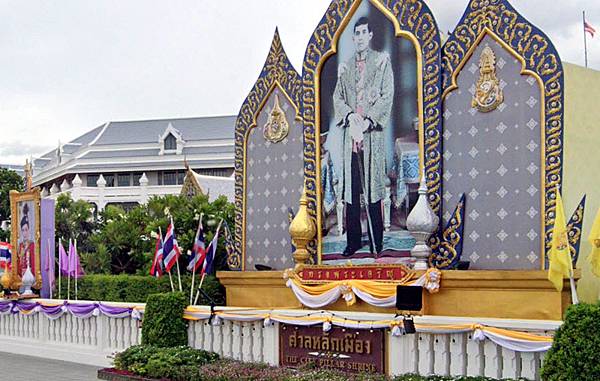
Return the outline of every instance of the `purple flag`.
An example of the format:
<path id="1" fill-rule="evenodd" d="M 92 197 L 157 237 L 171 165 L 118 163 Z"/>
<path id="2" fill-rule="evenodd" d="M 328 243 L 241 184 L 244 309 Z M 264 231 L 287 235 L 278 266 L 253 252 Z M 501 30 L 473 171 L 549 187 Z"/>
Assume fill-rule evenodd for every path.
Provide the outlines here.
<path id="1" fill-rule="evenodd" d="M 60 271 L 60 275 L 64 276 L 68 276 L 69 274 L 69 259 L 63 245 L 62 246 L 62 242 L 60 242 L 59 245 L 59 259 Z"/>
<path id="2" fill-rule="evenodd" d="M 70 276 L 79 279 L 85 274 L 80 264 L 80 262 L 76 247 L 70 240 L 69 247 L 69 254 L 68 258 L 69 262 L 68 272 Z"/>

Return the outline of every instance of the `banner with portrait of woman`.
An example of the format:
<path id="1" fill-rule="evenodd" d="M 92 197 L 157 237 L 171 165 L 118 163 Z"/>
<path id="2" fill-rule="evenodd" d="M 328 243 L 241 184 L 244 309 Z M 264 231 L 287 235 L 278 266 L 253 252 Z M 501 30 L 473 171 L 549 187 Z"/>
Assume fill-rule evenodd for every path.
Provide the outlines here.
<path id="1" fill-rule="evenodd" d="M 40 250 L 40 191 L 37 189 L 22 193 L 12 191 L 10 194 L 11 208 L 12 256 L 11 281 L 13 289 L 17 290 L 21 288 L 23 275 L 29 270 L 35 278 L 34 288 L 39 290 L 42 285 Z"/>

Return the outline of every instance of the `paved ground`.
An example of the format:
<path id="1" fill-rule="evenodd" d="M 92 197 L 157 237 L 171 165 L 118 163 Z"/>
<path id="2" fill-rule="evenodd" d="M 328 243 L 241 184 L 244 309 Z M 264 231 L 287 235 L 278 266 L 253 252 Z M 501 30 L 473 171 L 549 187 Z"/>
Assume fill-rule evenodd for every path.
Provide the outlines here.
<path id="1" fill-rule="evenodd" d="M 98 368 L 90 366 L 26 356 L 22 356 L 0 352 L 0 381 L 29 381 L 34 380 L 55 381 L 80 381 L 97 380 L 96 372 Z"/>

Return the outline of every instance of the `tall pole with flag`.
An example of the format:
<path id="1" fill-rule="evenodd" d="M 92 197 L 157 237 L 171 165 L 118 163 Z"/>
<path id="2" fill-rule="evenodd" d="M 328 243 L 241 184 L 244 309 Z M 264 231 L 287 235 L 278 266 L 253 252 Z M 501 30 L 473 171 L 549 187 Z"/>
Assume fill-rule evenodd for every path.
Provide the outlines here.
<path id="1" fill-rule="evenodd" d="M 570 249 L 566 219 L 564 211 L 564 206 L 560 192 L 557 186 L 556 193 L 556 200 L 555 221 L 552 234 L 551 248 L 549 252 L 549 263 L 548 278 L 554 285 L 557 291 L 561 292 L 563 288 L 563 282 L 564 278 L 570 279 L 572 299 L 573 304 L 577 304 L 578 300 L 573 275 L 573 267 Z"/>
<path id="2" fill-rule="evenodd" d="M 63 245 L 62 244 L 62 239 L 59 238 L 59 260 L 58 258 L 59 264 L 59 300 L 61 297 L 61 277 L 66 275 L 67 277 L 69 274 L 69 262 L 68 257 Z"/>
<path id="3" fill-rule="evenodd" d="M 192 251 L 192 256 L 188 265 L 187 269 L 192 271 L 192 279 L 190 291 L 190 300 L 189 302 L 192 306 L 193 298 L 196 270 L 202 265 L 204 261 L 206 256 L 206 252 L 204 235 L 202 223 L 203 215 L 201 215 L 199 221 L 198 229 L 196 234 Z"/>
<path id="4" fill-rule="evenodd" d="M 600 209 L 599 209 L 595 218 L 589 237 L 589 241 L 592 246 L 592 251 L 589 256 L 588 259 L 592 266 L 592 271 L 595 276 L 600 277 Z"/>
<path id="5" fill-rule="evenodd" d="M 206 250 L 206 255 L 202 265 L 201 273 L 202 275 L 200 283 L 194 300 L 194 305 L 197 304 L 201 289 L 206 275 L 212 273 L 214 265 L 219 234 L 223 221 L 222 219 L 218 226 L 214 236 L 207 249 Z"/>
<path id="6" fill-rule="evenodd" d="M 596 30 L 586 19 L 585 11 L 583 11 L 583 16 L 584 38 L 584 44 L 585 62 L 585 66 L 587 69 L 588 65 L 588 59 L 587 40 L 587 34 L 590 34 L 591 37 L 594 38 L 596 31 Z"/>
<path id="7" fill-rule="evenodd" d="M 173 266 L 177 265 L 178 269 L 178 260 L 181 253 L 180 252 L 175 235 L 175 230 L 172 218 L 170 224 L 168 227 L 165 237 L 163 247 L 164 263 L 166 271 L 168 272 L 171 279 L 171 270 Z M 181 281 L 179 278 L 179 288 L 182 292 Z"/>
<path id="8" fill-rule="evenodd" d="M 162 236 L 159 229 L 159 233 L 157 237 L 155 252 L 154 253 L 152 265 L 150 271 L 150 275 L 155 276 L 153 277 L 160 278 L 163 274 L 163 268 L 164 270 L 163 261 L 163 247 Z"/>

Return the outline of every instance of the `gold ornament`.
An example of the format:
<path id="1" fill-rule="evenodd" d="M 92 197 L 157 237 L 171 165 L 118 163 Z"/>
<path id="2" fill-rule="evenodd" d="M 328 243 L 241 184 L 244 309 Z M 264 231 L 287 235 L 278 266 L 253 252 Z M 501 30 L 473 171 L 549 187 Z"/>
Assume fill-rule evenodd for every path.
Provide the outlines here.
<path id="1" fill-rule="evenodd" d="M 476 89 L 472 102 L 472 107 L 483 113 L 487 113 L 496 109 L 504 100 L 503 92 L 500 86 L 500 82 L 496 75 L 496 57 L 492 49 L 487 45 L 483 50 L 480 59 L 479 68 L 480 66 L 480 77 L 477 82 Z"/>
<path id="2" fill-rule="evenodd" d="M 267 122 L 263 128 L 263 134 L 265 139 L 273 143 L 277 143 L 281 141 L 288 136 L 289 130 L 289 125 L 286 119 L 285 113 L 280 106 L 279 102 L 279 98 L 277 94 L 275 94 L 275 100 L 273 108 L 270 114 Z"/>
<path id="3" fill-rule="evenodd" d="M 10 271 L 6 270 L 0 279 L 0 283 L 2 286 L 4 290 L 10 289 L 12 281 Z"/>
<path id="4" fill-rule="evenodd" d="M 300 200 L 300 207 L 289 228 L 290 235 L 296 247 L 293 257 L 296 264 L 295 271 L 300 271 L 304 265 L 306 265 L 310 258 L 310 254 L 307 249 L 309 242 L 313 240 L 317 232 L 315 224 L 308 212 L 308 200 L 305 189 Z"/>
<path id="5" fill-rule="evenodd" d="M 594 246 L 599 249 L 600 249 L 600 239 L 595 239 L 594 242 Z"/>

